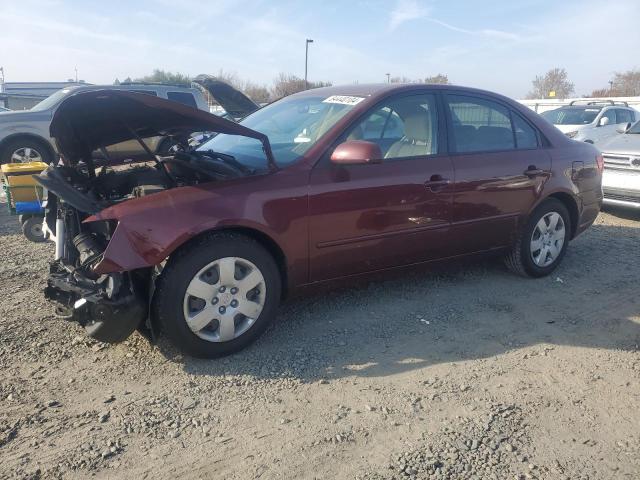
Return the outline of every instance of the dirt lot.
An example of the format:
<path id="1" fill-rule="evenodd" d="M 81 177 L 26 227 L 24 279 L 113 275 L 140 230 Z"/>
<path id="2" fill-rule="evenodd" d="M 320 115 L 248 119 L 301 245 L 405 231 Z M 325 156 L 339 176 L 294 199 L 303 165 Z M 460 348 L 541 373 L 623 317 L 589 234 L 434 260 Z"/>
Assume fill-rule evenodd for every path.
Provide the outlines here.
<path id="1" fill-rule="evenodd" d="M 0 215 L 0 478 L 8 478 L 316 478 L 581 479 L 640 478 L 640 295 L 640 216 L 616 211 L 600 215 L 596 225 L 571 245 L 562 267 L 551 277 L 533 281 L 512 276 L 496 260 L 475 260 L 294 300 L 283 306 L 277 323 L 258 343 L 243 352 L 219 361 L 203 361 L 180 357 L 165 341 L 154 347 L 138 333 L 118 347 L 90 342 L 77 325 L 53 318 L 41 294 L 53 246 L 29 244 L 18 232 L 15 218 Z"/>

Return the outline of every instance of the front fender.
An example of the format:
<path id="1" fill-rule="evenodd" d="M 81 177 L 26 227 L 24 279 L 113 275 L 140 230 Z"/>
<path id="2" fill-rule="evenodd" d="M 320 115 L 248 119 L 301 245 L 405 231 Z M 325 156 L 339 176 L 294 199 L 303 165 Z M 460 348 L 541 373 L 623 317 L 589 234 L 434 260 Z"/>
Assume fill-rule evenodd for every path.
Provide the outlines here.
<path id="1" fill-rule="evenodd" d="M 273 238 L 273 233 L 263 224 L 245 219 L 236 218 L 233 212 L 236 208 L 231 208 L 231 200 L 214 191 L 196 187 L 181 187 L 125 202 L 108 208 L 86 219 L 85 222 L 90 222 L 110 220 L 116 221 L 117 225 L 99 263 L 94 267 L 94 272 L 98 274 L 126 271 L 158 265 L 180 246 L 190 239 L 204 232 L 218 228 L 235 226 L 255 229 Z"/>

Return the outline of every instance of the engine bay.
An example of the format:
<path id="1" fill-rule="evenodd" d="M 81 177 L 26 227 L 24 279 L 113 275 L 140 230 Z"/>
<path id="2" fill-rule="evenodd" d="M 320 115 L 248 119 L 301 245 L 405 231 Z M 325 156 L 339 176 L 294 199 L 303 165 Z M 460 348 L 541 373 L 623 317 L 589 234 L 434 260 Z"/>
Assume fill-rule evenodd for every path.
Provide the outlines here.
<path id="1" fill-rule="evenodd" d="M 232 157 L 219 153 L 192 151 L 121 165 L 96 165 L 91 161 L 71 166 L 66 165 L 52 166 L 36 178 L 48 191 L 45 213 L 46 230 L 56 245 L 55 259 L 52 265 L 45 295 L 58 303 L 57 315 L 80 322 L 91 336 L 101 341 L 116 342 L 125 338 L 146 319 L 153 272 L 149 270 L 101 274 L 96 271 L 113 236 L 118 222 L 109 220 L 85 222 L 87 218 L 108 207 L 134 199 L 149 196 L 169 189 L 227 180 L 256 173 L 240 164 Z"/>

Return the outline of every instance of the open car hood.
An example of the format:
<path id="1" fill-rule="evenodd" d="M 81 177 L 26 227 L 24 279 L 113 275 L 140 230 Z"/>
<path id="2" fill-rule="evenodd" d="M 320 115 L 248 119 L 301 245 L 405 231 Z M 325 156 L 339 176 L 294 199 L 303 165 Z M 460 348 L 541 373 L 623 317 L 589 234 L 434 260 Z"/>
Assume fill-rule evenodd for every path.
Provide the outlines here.
<path id="1" fill-rule="evenodd" d="M 193 82 L 198 84 L 208 91 L 211 96 L 220 104 L 229 115 L 235 119 L 240 119 L 261 108 L 243 93 L 226 83 L 210 75 L 202 74 L 193 79 Z"/>
<path id="2" fill-rule="evenodd" d="M 275 168 L 275 164 L 267 136 L 261 133 L 215 115 L 185 105 L 146 94 L 120 90 L 103 89 L 79 92 L 68 97 L 59 105 L 54 114 L 50 126 L 50 135 L 55 139 L 58 150 L 66 162 L 72 165 L 91 157 L 91 153 L 97 149 L 139 137 L 144 138 L 161 135 L 185 135 L 199 131 L 215 132 L 254 138 L 262 142 L 270 167 Z"/>

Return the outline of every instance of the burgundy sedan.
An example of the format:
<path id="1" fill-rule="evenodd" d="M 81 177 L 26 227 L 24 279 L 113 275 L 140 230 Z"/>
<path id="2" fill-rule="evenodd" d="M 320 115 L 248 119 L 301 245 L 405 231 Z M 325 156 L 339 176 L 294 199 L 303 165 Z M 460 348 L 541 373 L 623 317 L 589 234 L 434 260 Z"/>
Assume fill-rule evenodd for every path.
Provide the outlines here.
<path id="1" fill-rule="evenodd" d="M 528 108 L 500 95 L 471 88 L 435 85 L 354 85 L 310 90 L 281 99 L 236 123 L 159 98 L 123 91 L 91 91 L 69 97 L 58 109 L 50 127 L 62 159 L 37 178 L 48 191 L 46 230 L 57 246 L 45 294 L 58 303 L 58 313 L 81 323 L 92 337 L 118 343 L 139 327 L 166 334 L 183 352 L 200 357 L 215 357 L 235 352 L 255 340 L 275 318 L 281 298 L 300 287 L 352 276 L 483 252 L 502 252 L 508 267 L 519 274 L 537 278 L 549 274 L 560 264 L 570 241 L 593 223 L 602 204 L 602 158 L 592 145 L 572 141 Z M 114 143 L 136 138 L 144 149 L 144 138 L 160 135 L 181 136 L 198 130 L 217 133 L 197 150 L 158 158 L 148 148 L 146 161 L 121 165 L 96 160 L 93 152 Z"/>

